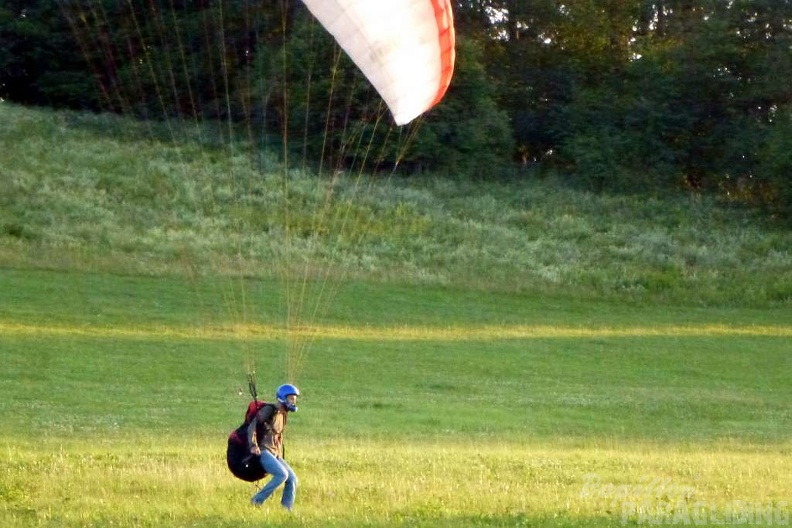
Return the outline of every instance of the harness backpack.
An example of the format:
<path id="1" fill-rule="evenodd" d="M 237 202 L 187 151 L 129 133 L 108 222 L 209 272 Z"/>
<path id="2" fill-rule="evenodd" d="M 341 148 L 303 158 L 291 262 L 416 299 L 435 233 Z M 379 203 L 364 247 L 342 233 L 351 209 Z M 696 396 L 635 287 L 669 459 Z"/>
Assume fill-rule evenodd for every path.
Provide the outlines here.
<path id="1" fill-rule="evenodd" d="M 228 435 L 227 464 L 232 474 L 242 480 L 249 482 L 255 482 L 264 478 L 267 474 L 261 465 L 259 457 L 249 452 L 248 443 L 248 427 L 260 410 L 268 405 L 276 407 L 272 404 L 254 399 L 248 406 L 246 410 L 243 423 Z"/>
<path id="2" fill-rule="evenodd" d="M 256 400 L 251 401 L 245 413 L 244 421 L 243 425 L 248 426 L 260 409 L 269 404 L 268 403 L 256 399 Z"/>

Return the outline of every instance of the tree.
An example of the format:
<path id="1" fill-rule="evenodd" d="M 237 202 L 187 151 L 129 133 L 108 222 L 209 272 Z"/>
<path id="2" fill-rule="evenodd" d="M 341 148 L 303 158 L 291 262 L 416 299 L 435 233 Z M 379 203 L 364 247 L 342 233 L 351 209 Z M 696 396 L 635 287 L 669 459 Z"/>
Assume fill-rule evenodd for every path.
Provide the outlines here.
<path id="1" fill-rule="evenodd" d="M 94 89 L 93 81 L 66 22 L 63 18 L 56 3 L 44 1 L 9 1 L 0 7 L 0 96 L 23 104 L 67 106 L 94 109 L 98 107 L 97 93 Z"/>
<path id="2" fill-rule="evenodd" d="M 565 0 L 455 0 L 455 18 L 459 39 L 457 71 L 444 101 L 424 118 L 417 135 L 413 128 L 393 129 L 379 97 L 324 30 L 315 25 L 301 2 L 251 2 L 247 0 L 118 2 L 110 0 L 60 0 L 56 2 L 8 0 L 0 8 L 0 96 L 24 103 L 111 110 L 149 118 L 195 118 L 215 123 L 224 134 L 270 135 L 300 140 L 300 158 L 334 166 L 396 164 L 454 173 L 492 176 L 502 163 L 542 164 L 563 170 L 571 179 L 592 188 L 634 192 L 661 192 L 689 189 L 775 204 L 789 200 L 784 151 L 792 96 L 792 2 L 788 0 Z M 391 140 L 395 134 L 411 138 L 411 149 Z"/>
<path id="3" fill-rule="evenodd" d="M 563 113 L 565 125 L 559 150 L 572 164 L 580 178 L 599 188 L 631 190 L 688 188 L 721 192 L 738 182 L 756 181 L 759 156 L 768 137 L 776 127 L 772 117 L 790 98 L 789 22 L 792 18 L 789 2 L 701 2 L 668 1 L 656 3 L 652 12 L 642 14 L 630 56 L 615 74 L 591 78 L 592 82 L 578 82 Z"/>
<path id="4" fill-rule="evenodd" d="M 430 169 L 456 176 L 470 175 L 481 178 L 496 177 L 500 169 L 509 164 L 514 148 L 514 143 L 507 113 L 499 108 L 496 101 L 496 88 L 485 69 L 482 49 L 476 41 L 460 38 L 457 47 L 458 60 L 455 75 L 445 100 L 432 110 L 419 130 L 413 149 L 406 156 L 406 161 L 421 164 Z"/>

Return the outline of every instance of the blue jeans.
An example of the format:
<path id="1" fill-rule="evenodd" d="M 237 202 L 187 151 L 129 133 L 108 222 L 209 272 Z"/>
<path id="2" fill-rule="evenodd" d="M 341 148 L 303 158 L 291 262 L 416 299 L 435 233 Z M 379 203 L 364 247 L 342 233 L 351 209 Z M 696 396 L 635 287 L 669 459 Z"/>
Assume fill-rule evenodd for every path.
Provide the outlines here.
<path id="1" fill-rule="evenodd" d="M 251 500 L 254 504 L 259 505 L 269 498 L 280 485 L 285 483 L 282 495 L 281 503 L 283 507 L 291 510 L 294 504 L 298 481 L 294 472 L 285 460 L 277 457 L 267 451 L 263 451 L 260 456 L 261 465 L 264 469 L 271 477 L 267 483 L 259 492 L 255 494 Z"/>

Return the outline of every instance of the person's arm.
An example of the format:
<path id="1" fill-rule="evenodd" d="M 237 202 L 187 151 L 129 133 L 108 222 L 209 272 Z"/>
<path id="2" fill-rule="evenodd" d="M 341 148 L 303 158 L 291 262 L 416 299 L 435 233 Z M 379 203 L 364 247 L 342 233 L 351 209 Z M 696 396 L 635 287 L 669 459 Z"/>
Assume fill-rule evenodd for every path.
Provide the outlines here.
<path id="1" fill-rule="evenodd" d="M 256 415 L 251 421 L 248 427 L 247 432 L 249 452 L 257 456 L 261 454 L 260 449 L 258 445 L 258 441 L 256 432 L 258 420 Z"/>
<path id="2" fill-rule="evenodd" d="M 256 432 L 258 423 L 266 424 L 272 417 L 274 409 L 271 405 L 264 405 L 257 413 L 248 426 L 247 433 L 250 453 L 257 455 L 260 455 L 260 449 L 258 445 L 258 440 Z"/>

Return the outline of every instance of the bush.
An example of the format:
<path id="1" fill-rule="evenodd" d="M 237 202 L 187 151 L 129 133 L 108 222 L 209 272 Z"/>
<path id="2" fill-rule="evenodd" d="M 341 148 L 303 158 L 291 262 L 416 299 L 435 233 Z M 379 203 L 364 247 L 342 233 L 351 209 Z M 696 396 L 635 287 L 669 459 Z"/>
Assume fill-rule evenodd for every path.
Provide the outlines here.
<path id="1" fill-rule="evenodd" d="M 414 149 L 407 155 L 406 160 L 452 176 L 466 175 L 484 178 L 490 178 L 499 174 L 500 170 L 511 164 L 514 148 L 514 144 L 508 115 L 497 107 L 495 100 L 495 86 L 489 81 L 483 62 L 482 50 L 475 41 L 459 39 L 457 49 L 457 69 L 445 99 L 429 113 L 417 136 Z"/>

